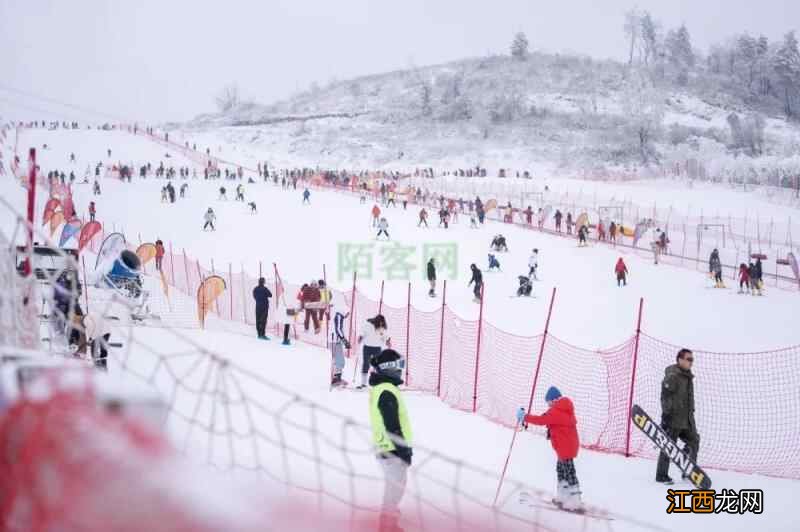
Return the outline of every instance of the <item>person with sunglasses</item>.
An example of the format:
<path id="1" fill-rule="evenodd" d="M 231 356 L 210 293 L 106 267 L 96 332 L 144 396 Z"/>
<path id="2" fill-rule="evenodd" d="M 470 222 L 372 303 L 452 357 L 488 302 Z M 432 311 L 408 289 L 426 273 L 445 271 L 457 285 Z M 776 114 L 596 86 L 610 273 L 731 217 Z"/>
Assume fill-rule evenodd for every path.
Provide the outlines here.
<path id="1" fill-rule="evenodd" d="M 694 354 L 688 349 L 683 348 L 679 351 L 676 357 L 676 363 L 667 367 L 661 388 L 662 417 L 661 426 L 670 437 L 675 441 L 679 439 L 684 442 L 684 449 L 695 463 L 698 455 L 700 438 L 697 432 L 694 414 L 695 407 L 693 385 L 694 376 L 691 369 L 694 361 Z M 656 482 L 666 484 L 672 484 L 673 480 L 668 476 L 670 460 L 666 454 L 661 453 L 657 462 Z"/>

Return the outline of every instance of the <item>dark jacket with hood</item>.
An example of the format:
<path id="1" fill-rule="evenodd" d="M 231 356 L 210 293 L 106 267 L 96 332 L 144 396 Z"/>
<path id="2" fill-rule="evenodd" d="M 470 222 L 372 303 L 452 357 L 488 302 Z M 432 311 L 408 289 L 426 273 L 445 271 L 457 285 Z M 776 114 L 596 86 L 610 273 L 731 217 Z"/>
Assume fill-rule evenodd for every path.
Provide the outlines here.
<path id="1" fill-rule="evenodd" d="M 436 273 L 435 266 L 432 260 L 427 263 L 427 279 L 430 281 L 435 281 L 436 279 Z"/>
<path id="2" fill-rule="evenodd" d="M 694 376 L 690 370 L 682 370 L 677 363 L 666 367 L 661 389 L 662 423 L 673 430 L 690 430 L 694 432 L 696 428 L 694 416 L 695 405 L 693 387 Z"/>

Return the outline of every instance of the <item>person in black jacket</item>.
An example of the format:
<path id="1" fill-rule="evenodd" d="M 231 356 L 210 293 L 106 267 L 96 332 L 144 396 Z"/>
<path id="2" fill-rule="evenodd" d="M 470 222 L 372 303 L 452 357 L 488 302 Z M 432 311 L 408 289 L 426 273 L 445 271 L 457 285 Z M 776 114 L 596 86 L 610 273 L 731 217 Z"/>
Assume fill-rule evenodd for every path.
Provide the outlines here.
<path id="1" fill-rule="evenodd" d="M 377 458 L 384 471 L 385 480 L 382 509 L 379 519 L 379 530 L 389 532 L 399 531 L 399 504 L 404 494 L 408 470 L 412 461 L 412 433 L 407 410 L 399 387 L 403 382 L 402 378 L 405 362 L 397 352 L 391 349 L 386 349 L 370 361 L 374 371 L 370 377 L 370 416 L 372 423 L 373 441 L 377 454 Z"/>
<path id="2" fill-rule="evenodd" d="M 256 303 L 256 326 L 258 338 L 261 339 L 270 340 L 266 335 L 266 325 L 268 316 L 269 300 L 272 296 L 271 292 L 265 285 L 265 280 L 262 276 L 258 281 L 258 286 L 253 289 L 253 297 Z"/>
<path id="3" fill-rule="evenodd" d="M 676 364 L 667 367 L 662 382 L 661 393 L 662 415 L 661 427 L 673 441 L 683 440 L 685 444 L 684 450 L 696 464 L 700 441 L 695 420 L 695 407 L 692 366 L 694 361 L 694 353 L 688 349 L 681 349 L 676 356 Z M 657 463 L 656 482 L 666 484 L 673 484 L 672 480 L 668 474 L 670 459 L 666 454 L 661 453 Z"/>
<path id="4" fill-rule="evenodd" d="M 430 289 L 428 293 L 429 297 L 435 297 L 436 279 L 436 272 L 434 260 L 432 256 L 427 263 L 427 278 L 430 284 Z"/>
<path id="5" fill-rule="evenodd" d="M 477 267 L 474 263 L 470 265 L 472 276 L 468 286 L 472 285 L 474 282 L 474 293 L 475 299 L 478 303 L 481 299 L 482 279 L 482 272 Z"/>

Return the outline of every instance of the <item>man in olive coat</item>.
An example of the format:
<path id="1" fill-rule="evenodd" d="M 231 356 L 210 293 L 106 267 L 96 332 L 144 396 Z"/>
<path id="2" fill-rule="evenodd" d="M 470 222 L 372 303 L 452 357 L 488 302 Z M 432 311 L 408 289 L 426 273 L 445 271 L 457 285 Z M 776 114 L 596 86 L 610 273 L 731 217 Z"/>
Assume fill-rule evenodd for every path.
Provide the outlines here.
<path id="1" fill-rule="evenodd" d="M 685 445 L 684 449 L 696 464 L 700 438 L 697 432 L 694 414 L 695 407 L 693 385 L 694 376 L 691 370 L 694 359 L 693 351 L 682 349 L 677 353 L 676 364 L 667 366 L 661 388 L 662 418 L 661 426 L 673 440 L 683 440 Z M 658 460 L 656 476 L 656 481 L 660 483 L 669 484 L 673 482 L 668 474 L 670 459 L 666 454 L 661 453 Z"/>

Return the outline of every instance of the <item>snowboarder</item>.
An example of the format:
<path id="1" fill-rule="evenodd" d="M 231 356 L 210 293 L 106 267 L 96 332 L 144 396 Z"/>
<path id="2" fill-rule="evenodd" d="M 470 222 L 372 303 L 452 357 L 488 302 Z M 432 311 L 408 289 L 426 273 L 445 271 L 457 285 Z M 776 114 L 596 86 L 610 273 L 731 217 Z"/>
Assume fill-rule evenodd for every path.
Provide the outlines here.
<path id="1" fill-rule="evenodd" d="M 490 253 L 489 255 L 488 253 L 488 270 L 491 271 L 500 271 L 500 264 L 498 260 L 496 259 L 495 255 Z"/>
<path id="2" fill-rule="evenodd" d="M 517 290 L 517 296 L 520 297 L 524 296 L 528 297 L 531 295 L 533 287 L 530 277 L 521 274 L 518 278 L 519 286 Z"/>
<path id="3" fill-rule="evenodd" d="M 694 413 L 695 407 L 693 388 L 693 380 L 694 376 L 691 370 L 695 358 L 691 350 L 681 348 L 676 357 L 676 363 L 667 367 L 661 385 L 661 399 L 662 411 L 661 426 L 670 438 L 674 441 L 681 439 L 684 443 L 684 450 L 690 457 L 692 461 L 696 463 L 699 447 L 699 436 L 697 432 Z M 658 459 L 656 477 L 656 482 L 668 485 L 674 483 L 668 474 L 669 470 L 670 458 L 662 452 Z"/>
<path id="4" fill-rule="evenodd" d="M 528 277 L 538 281 L 537 273 L 538 265 L 538 249 L 534 248 L 528 262 L 529 270 Z"/>
<path id="5" fill-rule="evenodd" d="M 205 223 L 203 227 L 204 232 L 209 226 L 213 232 L 215 231 L 214 222 L 216 217 L 211 207 L 209 207 L 204 216 Z"/>
<path id="6" fill-rule="evenodd" d="M 546 426 L 549 439 L 557 457 L 556 469 L 557 473 L 557 494 L 553 501 L 558 506 L 568 511 L 578 512 L 582 510 L 581 494 L 573 460 L 578 456 L 579 442 L 574 406 L 569 398 L 563 396 L 556 386 L 551 386 L 546 393 L 545 398 L 549 409 L 541 416 L 526 414 L 524 407 L 520 407 L 517 412 L 517 422 L 527 429 L 527 424 Z"/>
<path id="7" fill-rule="evenodd" d="M 260 277 L 258 281 L 258 285 L 253 289 L 252 294 L 256 303 L 255 307 L 256 319 L 255 317 L 257 334 L 258 339 L 269 340 L 266 334 L 266 326 L 268 318 L 269 303 L 272 296 L 271 292 L 265 285 L 266 282 L 264 277 Z"/>
<path id="8" fill-rule="evenodd" d="M 719 251 L 715 248 L 712 252 L 709 258 L 709 276 L 713 278 L 715 283 L 715 288 L 725 288 L 724 283 L 722 276 L 722 268 L 721 261 L 719 255 Z"/>
<path id="9" fill-rule="evenodd" d="M 436 279 L 436 271 L 434 259 L 432 256 L 427 263 L 427 278 L 430 284 L 430 288 L 428 293 L 429 297 L 435 297 Z"/>
<path id="10" fill-rule="evenodd" d="M 468 284 L 468 287 L 474 283 L 473 294 L 474 292 L 474 302 L 481 302 L 481 294 L 483 281 L 482 278 L 482 273 L 473 262 L 470 266 L 472 275 L 471 279 Z"/>
<path id="11" fill-rule="evenodd" d="M 89 204 L 88 209 L 90 221 L 95 221 L 96 213 L 96 206 L 94 201 L 90 201 Z"/>
<path id="12" fill-rule="evenodd" d="M 310 190 L 306 187 L 303 192 L 303 198 L 302 203 L 305 204 L 309 204 L 310 206 Z"/>
<path id="13" fill-rule="evenodd" d="M 617 262 L 615 266 L 615 271 L 617 280 L 618 288 L 622 282 L 622 286 L 626 286 L 627 282 L 627 278 L 628 270 L 624 262 L 622 257 L 619 257 Z"/>
<path id="14" fill-rule="evenodd" d="M 362 345 L 362 356 L 361 383 L 356 388 L 361 389 L 366 388 L 367 376 L 372 359 L 380 354 L 386 345 L 386 340 L 387 324 L 385 318 L 382 314 L 378 314 L 372 318 L 366 320 L 363 324 L 357 340 L 357 345 Z"/>
<path id="15" fill-rule="evenodd" d="M 399 387 L 403 382 L 402 378 L 405 361 L 395 350 L 386 349 L 373 359 L 372 364 L 374 371 L 369 379 L 370 389 L 369 403 L 374 443 L 385 478 L 382 509 L 380 513 L 378 531 L 397 532 L 402 530 L 399 525 L 399 504 L 405 492 L 407 473 L 412 461 L 412 432 L 406 407 Z"/>
<path id="16" fill-rule="evenodd" d="M 378 228 L 379 230 L 376 236 L 376 241 L 383 233 L 386 237 L 386 241 L 390 239 L 388 232 L 388 223 L 386 218 L 381 218 L 378 224 Z"/>
<path id="17" fill-rule="evenodd" d="M 156 267 L 157 271 L 161 272 L 162 268 L 163 258 L 165 254 L 165 249 L 163 243 L 160 239 L 156 239 L 155 246 L 156 252 L 155 259 Z"/>
<path id="18" fill-rule="evenodd" d="M 490 247 L 493 251 L 501 251 L 508 252 L 508 247 L 506 242 L 506 238 L 501 234 L 499 234 L 494 236 L 491 242 Z"/>

